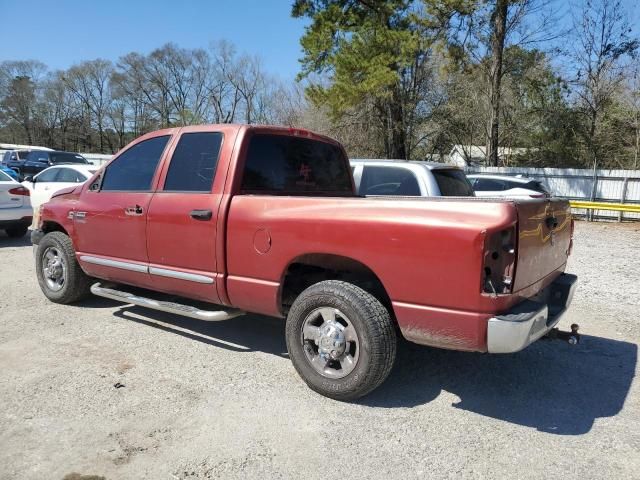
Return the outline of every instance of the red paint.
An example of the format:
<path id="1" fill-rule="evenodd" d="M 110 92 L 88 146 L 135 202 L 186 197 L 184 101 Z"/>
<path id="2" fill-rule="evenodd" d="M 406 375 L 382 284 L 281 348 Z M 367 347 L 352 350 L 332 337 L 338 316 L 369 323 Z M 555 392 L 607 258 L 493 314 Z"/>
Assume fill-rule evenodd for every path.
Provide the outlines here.
<path id="1" fill-rule="evenodd" d="M 299 129 L 229 125 L 206 125 L 164 130 L 148 134 L 127 146 L 158 135 L 172 135 L 154 177 L 152 191 L 139 193 L 89 191 L 90 180 L 82 187 L 56 197 L 44 206 L 41 221 L 59 223 L 71 236 L 78 253 L 171 269 L 216 279 L 212 285 L 95 265 L 79 260 L 83 269 L 91 275 L 206 301 L 231 305 L 248 311 L 281 317 L 281 292 L 288 265 L 309 254 L 337 255 L 362 263 L 378 277 L 392 302 L 395 317 L 408 340 L 448 348 L 485 351 L 487 319 L 534 295 L 564 270 L 571 234 L 568 202 L 544 200 L 518 202 L 478 199 L 428 198 L 424 199 L 238 195 L 248 139 L 256 132 L 296 135 L 336 144 L 334 140 Z M 221 132 L 224 137 L 212 191 L 202 194 L 162 192 L 173 150 L 182 133 L 203 131 Z M 494 296 L 482 292 L 486 237 L 516 225 L 519 230 L 513 294 Z M 211 221 L 198 221 L 188 216 L 192 209 L 212 209 Z M 545 219 L 553 215 L 559 223 L 552 247 Z M 138 204 L 146 213 L 138 217 L 124 215 L 125 207 Z M 85 219 L 69 218 L 69 211 L 85 211 Z"/>

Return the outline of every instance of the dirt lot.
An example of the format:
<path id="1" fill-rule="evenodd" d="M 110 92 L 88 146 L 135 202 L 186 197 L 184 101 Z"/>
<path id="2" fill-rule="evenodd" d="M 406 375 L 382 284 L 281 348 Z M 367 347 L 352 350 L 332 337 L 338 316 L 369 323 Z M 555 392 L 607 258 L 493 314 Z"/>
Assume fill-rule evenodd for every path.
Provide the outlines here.
<path id="1" fill-rule="evenodd" d="M 215 325 L 95 299 L 73 307 L 47 303 L 36 284 L 31 248 L 26 240 L 14 241 L 0 235 L 0 479 L 61 479 L 73 472 L 115 479 L 234 478 L 550 478 L 640 478 L 640 392 L 636 376 L 640 323 L 640 224 L 577 224 L 575 252 L 568 270 L 579 275 L 580 283 L 571 312 L 562 322 L 562 328 L 578 321 L 585 336 L 578 347 L 551 341 L 540 342 L 517 354 L 498 356 L 452 352 L 404 345 L 392 377 L 378 390 L 355 405 L 325 399 L 306 388 L 287 359 L 282 320 L 249 315 Z"/>

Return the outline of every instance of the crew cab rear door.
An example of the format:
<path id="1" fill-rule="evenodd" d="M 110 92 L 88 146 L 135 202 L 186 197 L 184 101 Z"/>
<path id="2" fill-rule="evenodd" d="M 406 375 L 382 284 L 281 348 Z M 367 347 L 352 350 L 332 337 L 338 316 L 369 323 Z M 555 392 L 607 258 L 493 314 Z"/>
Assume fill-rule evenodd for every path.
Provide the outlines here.
<path id="1" fill-rule="evenodd" d="M 231 148 L 234 139 L 225 137 L 225 133 L 220 128 L 202 126 L 182 128 L 164 166 L 158 188 L 150 203 L 147 222 L 147 242 L 149 261 L 149 272 L 157 290 L 178 295 L 182 295 L 214 303 L 220 303 L 216 284 L 218 271 L 216 245 L 217 237 L 218 211 L 222 196 L 226 170 L 220 167 L 220 159 L 223 146 Z"/>

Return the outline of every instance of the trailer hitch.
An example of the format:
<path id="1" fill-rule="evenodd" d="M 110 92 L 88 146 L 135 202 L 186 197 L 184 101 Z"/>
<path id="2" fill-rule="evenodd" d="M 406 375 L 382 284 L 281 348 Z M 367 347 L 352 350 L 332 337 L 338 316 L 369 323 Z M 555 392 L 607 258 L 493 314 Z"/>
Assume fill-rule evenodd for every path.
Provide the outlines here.
<path id="1" fill-rule="evenodd" d="M 563 340 L 571 345 L 575 345 L 580 343 L 579 325 L 575 323 L 571 325 L 571 331 L 563 331 L 558 328 L 553 328 L 547 333 L 546 338 L 553 339 Z"/>

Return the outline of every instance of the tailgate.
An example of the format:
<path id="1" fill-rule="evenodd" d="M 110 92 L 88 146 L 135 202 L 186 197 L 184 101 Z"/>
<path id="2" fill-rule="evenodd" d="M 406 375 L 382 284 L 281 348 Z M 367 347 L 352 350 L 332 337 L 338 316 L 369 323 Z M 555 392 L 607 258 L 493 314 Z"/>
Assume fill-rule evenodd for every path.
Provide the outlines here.
<path id="1" fill-rule="evenodd" d="M 572 231 L 571 224 L 572 220 L 569 202 L 561 199 L 516 200 L 518 216 L 518 252 L 514 288 L 514 292 L 527 287 L 543 278 L 565 264 L 568 256 Z"/>

